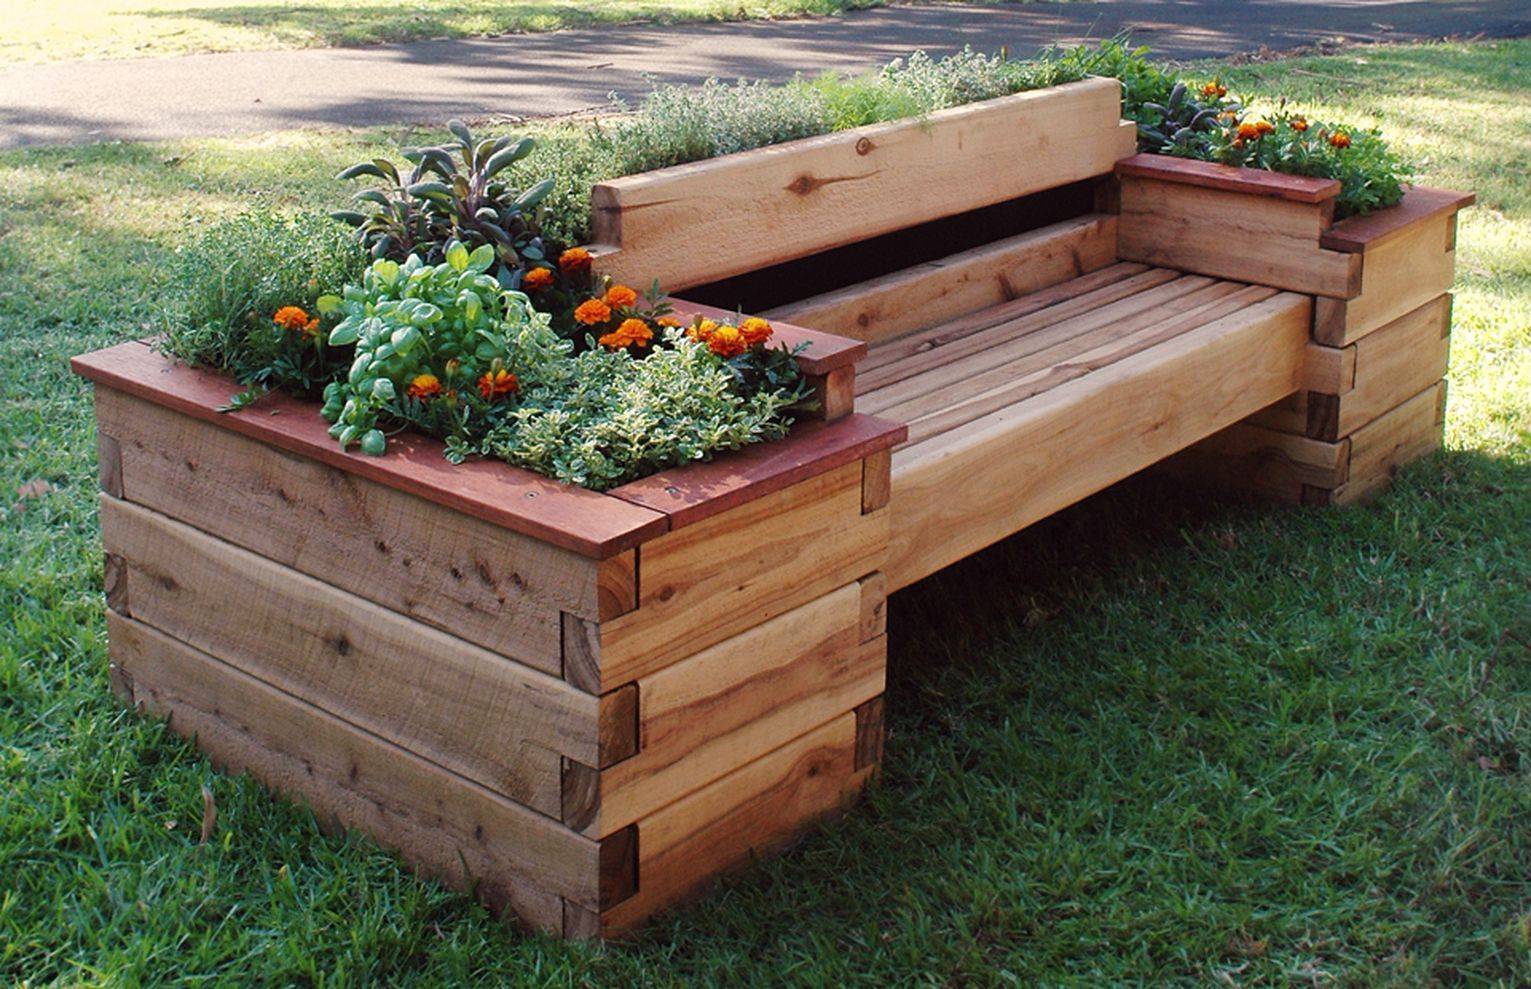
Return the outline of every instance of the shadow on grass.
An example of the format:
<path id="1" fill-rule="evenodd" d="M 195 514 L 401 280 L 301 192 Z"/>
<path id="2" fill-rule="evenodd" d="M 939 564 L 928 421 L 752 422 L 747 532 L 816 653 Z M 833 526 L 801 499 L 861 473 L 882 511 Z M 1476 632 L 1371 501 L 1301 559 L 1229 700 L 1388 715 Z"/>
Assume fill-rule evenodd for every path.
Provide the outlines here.
<path id="1" fill-rule="evenodd" d="M 1517 534 L 1531 531 L 1531 464 L 1452 451 L 1406 469 L 1393 491 L 1372 505 L 1336 510 L 1265 508 L 1221 501 L 1157 476 L 1138 476 L 895 595 L 890 603 L 889 722 L 886 775 L 857 810 L 780 861 L 765 863 L 709 901 L 660 923 L 643 945 L 683 965 L 707 943 L 805 951 L 807 942 L 855 958 L 845 975 L 896 971 L 899 939 L 927 973 L 982 982 L 1000 970 L 1046 981 L 1070 970 L 1107 978 L 1195 979 L 1244 965 L 1253 980 L 1308 964 L 1362 982 L 1516 972 L 1515 900 L 1501 880 L 1531 863 L 1523 785 L 1531 768 L 1531 739 L 1518 697 L 1531 689 L 1530 553 Z M 1442 867 L 1440 855 L 1465 838 L 1496 853 Z"/>

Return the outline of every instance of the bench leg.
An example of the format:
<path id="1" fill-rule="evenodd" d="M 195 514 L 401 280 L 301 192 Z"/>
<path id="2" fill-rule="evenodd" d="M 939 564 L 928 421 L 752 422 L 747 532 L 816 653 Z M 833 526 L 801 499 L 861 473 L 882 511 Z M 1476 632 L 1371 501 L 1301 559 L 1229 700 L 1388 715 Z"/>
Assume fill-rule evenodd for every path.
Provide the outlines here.
<path id="1" fill-rule="evenodd" d="M 1263 500 L 1310 505 L 1343 505 L 1366 501 L 1385 490 L 1399 469 L 1440 447 L 1443 432 L 1451 295 L 1443 294 L 1340 348 L 1314 342 L 1309 349 L 1304 389 L 1197 444 L 1168 461 L 1164 468 L 1179 477 Z"/>

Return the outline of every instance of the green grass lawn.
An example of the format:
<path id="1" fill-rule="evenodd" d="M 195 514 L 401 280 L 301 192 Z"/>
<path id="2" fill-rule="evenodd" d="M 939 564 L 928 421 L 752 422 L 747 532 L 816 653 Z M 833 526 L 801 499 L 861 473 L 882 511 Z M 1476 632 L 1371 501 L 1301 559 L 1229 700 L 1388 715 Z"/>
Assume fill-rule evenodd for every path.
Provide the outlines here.
<path id="1" fill-rule="evenodd" d="M 219 777 L 188 743 L 119 709 L 108 691 L 89 392 L 64 366 L 68 355 L 151 330 L 157 271 L 178 242 L 207 220 L 253 202 L 331 201 L 331 173 L 363 152 L 408 139 L 398 131 L 45 150 L 0 155 L 0 790 L 0 982 L 27 985 L 419 985 L 936 985 L 1523 986 L 1531 983 L 1531 174 L 1531 41 L 1382 49 L 1228 70 L 1229 82 L 1388 129 L 1428 183 L 1477 189 L 1480 204 L 1462 217 L 1447 451 L 1411 469 L 1381 501 L 1357 510 L 1257 510 L 1152 481 L 1130 482 L 893 598 L 889 736 L 885 777 L 855 813 L 623 946 L 567 945 L 507 929 L 466 899 L 414 878 L 365 839 L 323 835 L 303 809 L 273 801 L 251 780 Z M 204 783 L 220 806 L 216 839 L 197 844 Z"/>
<path id="2" fill-rule="evenodd" d="M 881 5 L 885 0 L 546 0 L 330 0 L 230 2 L 226 0 L 50 0 L 7 5 L 4 31 L 0 33 L 0 63 L 153 56 L 209 52 L 351 45 L 448 37 L 466 37 L 640 21 L 736 20 L 830 13 Z"/>

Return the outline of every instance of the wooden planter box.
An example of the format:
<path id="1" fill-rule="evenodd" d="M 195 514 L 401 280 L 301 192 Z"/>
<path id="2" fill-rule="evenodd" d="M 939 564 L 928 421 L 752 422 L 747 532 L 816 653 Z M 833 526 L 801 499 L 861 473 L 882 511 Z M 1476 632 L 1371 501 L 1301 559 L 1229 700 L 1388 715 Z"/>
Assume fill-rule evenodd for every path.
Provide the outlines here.
<path id="1" fill-rule="evenodd" d="M 789 438 L 644 479 L 601 495 L 495 462 L 449 465 L 435 440 L 400 436 L 380 459 L 340 451 L 313 404 L 278 395 L 237 414 L 216 411 L 237 388 L 231 380 L 176 364 L 138 342 L 78 357 L 73 368 L 96 384 L 112 684 L 122 698 L 196 740 L 223 768 L 249 772 L 329 820 L 365 831 L 424 870 L 541 929 L 571 937 L 618 934 L 846 803 L 880 760 L 888 455 L 903 429 L 863 415 L 799 424 Z M 785 340 L 806 340 L 805 367 L 821 381 L 861 356 L 863 344 L 779 326 Z"/>
<path id="2" fill-rule="evenodd" d="M 1354 503 L 1378 493 L 1401 467 L 1438 447 L 1443 430 L 1457 213 L 1475 200 L 1473 194 L 1412 186 L 1398 205 L 1364 216 L 1333 221 L 1337 182 L 1139 154 L 1116 165 L 1121 185 L 1118 254 L 1123 258 L 1284 288 L 1314 296 L 1311 341 L 1306 349 L 1303 389 L 1181 454 L 1175 468 L 1242 491 L 1313 505 Z"/>

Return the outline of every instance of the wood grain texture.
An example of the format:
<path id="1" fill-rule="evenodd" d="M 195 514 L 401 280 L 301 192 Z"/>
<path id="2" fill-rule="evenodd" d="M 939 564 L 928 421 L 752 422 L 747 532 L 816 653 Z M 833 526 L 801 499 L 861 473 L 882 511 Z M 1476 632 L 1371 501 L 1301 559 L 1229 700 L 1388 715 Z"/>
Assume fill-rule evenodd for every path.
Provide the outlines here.
<path id="1" fill-rule="evenodd" d="M 1348 392 L 1355 386 L 1356 354 L 1354 346 L 1337 348 L 1311 342 L 1305 350 L 1304 373 L 1304 386 L 1306 390 L 1323 392 L 1327 394 L 1338 395 Z"/>
<path id="2" fill-rule="evenodd" d="M 401 616 L 146 509 L 102 495 L 100 504 L 104 544 L 126 561 L 133 616 L 288 693 L 509 798 L 555 817 L 560 813 L 560 754 L 594 766 L 600 764 L 600 701 L 553 678 Z"/>
<path id="3" fill-rule="evenodd" d="M 602 771 L 599 819 L 587 833 L 601 838 L 654 812 L 693 791 L 883 693 L 886 638 L 861 642 L 861 587 L 855 582 L 638 680 L 640 748 L 637 754 Z"/>
<path id="4" fill-rule="evenodd" d="M 1347 300 L 1325 299 L 1317 300 L 1313 334 L 1316 341 L 1332 346 L 1347 346 L 1452 289 L 1455 269 L 1454 237 L 1456 217 L 1454 211 L 1426 218 L 1362 254 L 1347 255 L 1363 263 L 1360 295 Z"/>
<path id="5" fill-rule="evenodd" d="M 122 454 L 119 440 L 103 429 L 98 402 L 97 421 L 98 481 L 100 490 L 104 493 L 120 499 L 123 495 Z"/>
<path id="6" fill-rule="evenodd" d="M 1294 175 L 1161 155 L 1139 153 L 1116 163 L 1115 174 L 1121 178 L 1139 178 L 1276 199 L 1305 204 L 1322 204 L 1336 198 L 1343 187 L 1338 180 Z"/>
<path id="7" fill-rule="evenodd" d="M 994 307 L 962 316 L 957 319 L 875 346 L 859 376 L 858 387 L 864 395 L 945 364 L 1067 320 L 1087 318 L 1105 308 L 1182 278 L 1182 273 L 1169 269 L 1150 269 L 1137 265 L 1114 265 L 1104 270 L 1047 288 Z"/>
<path id="8" fill-rule="evenodd" d="M 914 377 L 888 390 L 908 394 L 908 386 L 920 387 L 939 382 L 939 387 L 908 398 L 883 413 L 908 422 L 913 444 L 1034 396 L 1207 323 L 1245 309 L 1275 295 L 1275 289 L 1199 279 L 1183 279 L 1166 288 L 1195 285 L 1180 294 L 1121 315 L 1108 315 L 1119 306 L 1108 307 L 1094 319 L 1071 321 L 1005 345 L 941 368 L 939 372 Z"/>
<path id="9" fill-rule="evenodd" d="M 683 902 L 723 874 L 781 847 L 819 820 L 843 809 L 856 794 L 870 770 L 855 771 L 856 717 L 850 712 L 645 818 L 638 825 L 638 886 L 636 896 L 602 914 L 603 932 L 609 937 L 628 933 L 657 912 Z"/>
<path id="10" fill-rule="evenodd" d="M 1312 300 L 1285 292 L 1076 379 L 951 432 L 895 452 L 892 543 L 886 568 L 891 589 L 900 588 L 1182 449 L 1299 388 Z"/>
<path id="11" fill-rule="evenodd" d="M 208 371 L 185 367 L 136 340 L 76 357 L 70 362 L 74 372 L 102 386 L 118 390 L 256 440 L 437 503 L 465 514 L 597 559 L 615 556 L 666 530 L 667 522 L 662 515 L 499 462 L 475 461 L 456 466 L 445 460 L 440 442 L 409 433 L 394 438 L 385 457 L 343 452 L 330 436 L 316 404 L 273 393 L 253 408 L 231 413 L 218 412 L 240 388 L 234 381 Z"/>
<path id="12" fill-rule="evenodd" d="M 1444 380 L 1433 384 L 1350 435 L 1351 453 L 1350 468 L 1347 482 L 1332 493 L 1331 503 L 1339 505 L 1354 504 L 1369 500 L 1386 490 L 1402 467 L 1420 459 L 1439 448 L 1442 442 L 1447 388 Z"/>
<path id="13" fill-rule="evenodd" d="M 862 464 L 857 460 L 677 530 L 644 546 L 640 562 L 640 602 L 637 610 L 599 626 L 600 689 L 607 690 L 646 675 L 882 568 L 888 538 L 889 512 L 862 513 Z"/>
<path id="14" fill-rule="evenodd" d="M 887 629 L 887 601 L 888 587 L 886 575 L 880 572 L 867 575 L 858 581 L 861 596 L 860 637 L 862 642 L 867 642 L 885 634 Z"/>
<path id="15" fill-rule="evenodd" d="M 1252 423 L 1321 440 L 1335 441 L 1350 434 L 1445 376 L 1448 364 L 1451 295 L 1442 295 L 1336 353 L 1351 353 L 1354 362 L 1353 387 L 1339 395 L 1322 389 L 1305 390 L 1251 418 Z"/>
<path id="16" fill-rule="evenodd" d="M 636 605 L 635 550 L 600 562 L 202 421 L 104 387 L 96 397 L 100 427 L 119 437 L 128 499 L 385 607 L 557 676 L 560 667 L 559 614 L 563 610 L 593 619 L 623 613 Z"/>
<path id="17" fill-rule="evenodd" d="M 862 498 L 862 510 L 863 514 L 878 510 L 886 506 L 891 498 L 891 448 L 870 453 L 863 461 Z"/>
<path id="18" fill-rule="evenodd" d="M 815 406 L 810 413 L 812 417 L 828 421 L 840 420 L 854 412 L 856 395 L 854 366 L 846 366 L 822 376 L 809 376 L 804 379 L 812 394 Z"/>
<path id="19" fill-rule="evenodd" d="M 921 353 L 883 369 L 898 380 L 864 394 L 862 403 L 904 423 L 980 392 L 996 382 L 1013 379 L 1004 369 L 1014 364 L 1018 370 L 1039 368 L 1100 340 L 1113 338 L 1160 315 L 1193 310 L 1212 294 L 1227 294 L 1249 287 L 1199 276 L 1177 277 L 1115 301 L 1062 318 L 1058 314 L 1079 308 L 1071 304 L 1045 309 L 1013 322 L 1004 323 L 936 350 Z M 1096 297 L 1095 292 L 1080 299 Z"/>
<path id="20" fill-rule="evenodd" d="M 1372 250 L 1405 233 L 1417 224 L 1455 213 L 1475 202 L 1475 194 L 1418 186 L 1413 186 L 1406 190 L 1403 200 L 1395 206 L 1364 215 L 1347 218 L 1334 224 L 1321 238 L 1321 245 L 1327 249 L 1355 253 Z"/>
<path id="21" fill-rule="evenodd" d="M 400 851 L 414 866 L 460 890 L 474 887 L 493 906 L 509 910 L 535 927 L 558 932 L 560 925 L 559 897 L 597 907 L 598 848 L 596 843 L 547 818 L 450 772 L 142 623 L 111 614 L 107 615 L 112 662 L 126 672 L 136 705 L 156 717 L 168 718 L 172 730 L 195 739 L 221 769 L 232 772 L 248 771 L 273 790 L 309 806 L 321 817 L 363 831 L 387 847 Z"/>
<path id="22" fill-rule="evenodd" d="M 1120 85 L 1114 79 L 1092 79 L 934 112 L 924 117 L 854 129 L 622 178 L 593 187 L 596 269 L 637 285 L 654 279 L 676 291 L 918 224 L 1109 172 L 1117 160 L 1132 153 L 1136 133 L 1120 124 Z"/>
<path id="23" fill-rule="evenodd" d="M 1355 255 L 1321 249 L 1318 242 L 1328 223 L 1325 206 L 1150 179 L 1126 177 L 1122 180 L 1121 207 L 1118 229 L 1118 255 L 1122 259 L 1322 296 L 1349 298 L 1361 292 L 1361 259 Z"/>
<path id="24" fill-rule="evenodd" d="M 784 319 L 871 342 L 883 341 L 1013 299 L 1108 266 L 1116 260 L 1116 221 L 1114 216 L 1093 214 L 1042 228 L 778 308 L 765 314 L 772 319 Z"/>
<path id="25" fill-rule="evenodd" d="M 854 769 L 858 771 L 871 769 L 881 764 L 885 737 L 885 697 L 881 695 L 870 699 L 857 707 L 854 712 L 856 720 L 856 745 Z"/>

